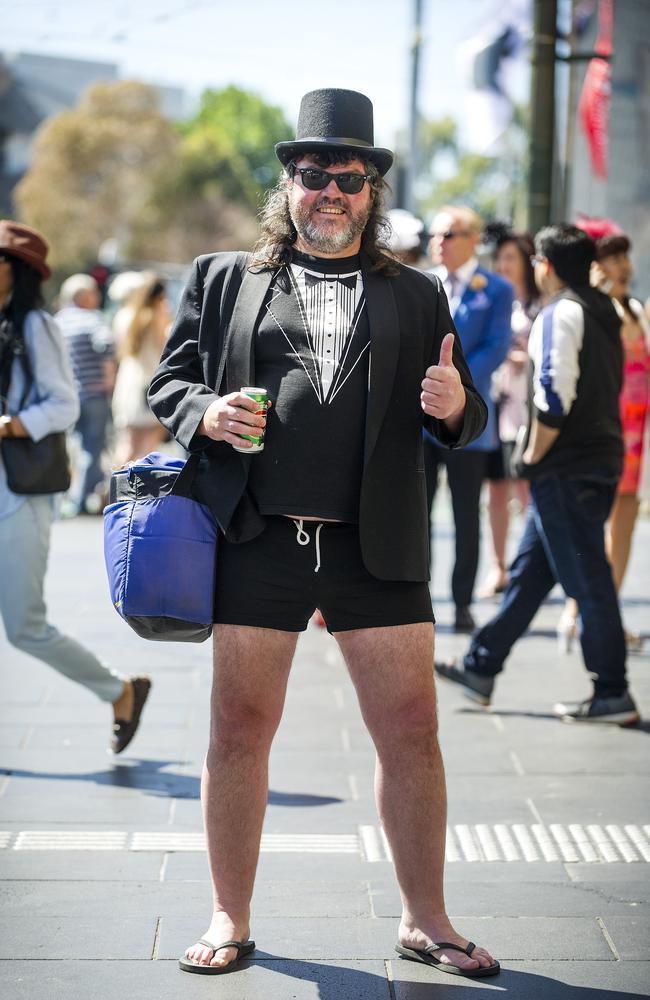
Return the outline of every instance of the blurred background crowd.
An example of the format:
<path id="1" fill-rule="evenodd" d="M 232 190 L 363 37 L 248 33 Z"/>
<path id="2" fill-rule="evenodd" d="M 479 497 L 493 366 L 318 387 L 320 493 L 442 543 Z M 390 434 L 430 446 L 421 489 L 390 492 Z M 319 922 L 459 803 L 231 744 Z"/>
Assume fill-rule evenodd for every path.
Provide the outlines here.
<path id="1" fill-rule="evenodd" d="M 333 2 L 328 9 L 338 20 L 336 51 L 329 52 L 327 70 L 304 69 L 314 39 L 307 30 L 255 0 L 235 11 L 197 1 L 183 10 L 169 0 L 146 0 L 135 12 L 42 0 L 5 8 L 0 56 L 0 217 L 18 220 L 44 234 L 50 246 L 45 299 L 64 337 L 81 405 L 70 439 L 74 479 L 60 509 L 64 517 L 102 513 L 110 470 L 161 446 L 164 433 L 146 405 L 146 388 L 160 356 L 191 259 L 202 252 L 250 248 L 256 239 L 258 209 L 279 175 L 273 145 L 292 136 L 298 97 L 312 86 L 351 86 L 368 94 L 374 102 L 378 138 L 398 153 L 391 174 L 390 251 L 415 268 L 446 267 L 441 211 L 451 209 L 451 228 L 472 234 L 467 256 L 506 280 L 511 290 L 510 345 L 506 360 L 494 366 L 484 387 L 497 409 L 498 431 L 485 468 L 472 473 L 484 500 L 492 557 L 479 595 L 498 594 L 505 586 L 509 519 L 527 506 L 527 484 L 510 476 L 509 459 L 525 415 L 527 387 L 527 336 L 541 301 L 533 278 L 534 232 L 551 221 L 570 220 L 587 230 L 598 246 L 592 281 L 616 299 L 621 313 L 629 383 L 624 420 L 630 420 L 639 378 L 648 378 L 647 315 L 650 289 L 650 19 L 646 0 L 466 0 L 396 4 L 379 0 L 369 12 Z M 615 572 L 620 586 L 642 497 L 638 476 L 615 511 L 610 534 Z M 470 631 L 475 565 L 467 594 L 455 596 L 458 631 Z M 570 645 L 576 612 L 569 606 L 559 628 Z M 362 53 L 364 32 L 377 40 Z"/>

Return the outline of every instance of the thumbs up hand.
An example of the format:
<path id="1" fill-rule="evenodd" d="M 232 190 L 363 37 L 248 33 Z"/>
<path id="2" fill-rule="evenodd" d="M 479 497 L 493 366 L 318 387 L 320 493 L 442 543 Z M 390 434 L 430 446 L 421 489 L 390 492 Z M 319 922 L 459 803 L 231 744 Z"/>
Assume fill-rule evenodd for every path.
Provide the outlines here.
<path id="1" fill-rule="evenodd" d="M 438 364 L 429 367 L 422 382 L 421 405 L 425 413 L 438 419 L 455 421 L 462 416 L 465 405 L 465 391 L 458 372 L 453 363 L 454 334 L 449 333 L 443 338 Z"/>

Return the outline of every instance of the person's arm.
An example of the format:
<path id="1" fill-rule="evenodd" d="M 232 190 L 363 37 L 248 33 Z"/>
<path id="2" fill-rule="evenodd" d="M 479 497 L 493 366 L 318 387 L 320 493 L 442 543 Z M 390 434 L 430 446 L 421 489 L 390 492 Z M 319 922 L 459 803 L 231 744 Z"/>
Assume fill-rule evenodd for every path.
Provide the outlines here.
<path id="1" fill-rule="evenodd" d="M 15 415 L 3 415 L 0 419 L 0 439 L 5 438 L 25 438 L 30 436 L 27 431 L 19 416 Z"/>
<path id="2" fill-rule="evenodd" d="M 425 416 L 424 427 L 448 448 L 464 447 L 481 434 L 487 421 L 487 408 L 484 401 L 476 389 L 463 352 L 461 343 L 449 311 L 447 298 L 439 278 L 427 275 L 437 289 L 437 298 L 432 356 L 422 383 L 421 404 Z"/>
<path id="3" fill-rule="evenodd" d="M 584 335 L 584 314 L 579 304 L 569 299 L 561 299 L 542 310 L 531 330 L 529 348 L 533 366 L 533 402 L 529 442 L 522 457 L 524 465 L 533 465 L 541 461 L 550 450 L 561 432 L 565 420 L 575 400 L 580 373 L 579 358 Z"/>
<path id="4" fill-rule="evenodd" d="M 512 314 L 513 292 L 509 284 L 499 282 L 491 293 L 491 303 L 487 320 L 479 341 L 472 350 L 468 351 L 466 359 L 475 381 L 479 386 L 486 386 L 492 374 L 507 356 L 511 345 L 512 335 Z"/>
<path id="5" fill-rule="evenodd" d="M 22 426 L 27 436 L 38 442 L 48 434 L 66 430 L 74 424 L 79 414 L 79 403 L 68 355 L 60 330 L 53 319 L 42 312 L 35 310 L 28 314 L 25 323 L 25 344 L 37 392 L 37 398 L 22 409 L 12 423 L 18 430 Z"/>
<path id="6" fill-rule="evenodd" d="M 190 452 L 202 451 L 213 441 L 221 441 L 241 447 L 252 447 L 251 443 L 241 439 L 238 435 L 249 433 L 251 427 L 265 427 L 265 417 L 255 415 L 257 403 L 238 392 L 221 397 L 205 383 L 198 343 L 204 292 L 204 285 L 198 258 L 184 290 L 178 312 L 160 361 L 147 393 L 150 407 L 163 426 Z"/>
<path id="7" fill-rule="evenodd" d="M 542 423 L 535 417 L 533 417 L 530 430 L 529 443 L 522 457 L 524 464 L 531 465 L 540 461 L 548 452 L 558 437 L 560 432 L 559 428 L 550 427 Z"/>

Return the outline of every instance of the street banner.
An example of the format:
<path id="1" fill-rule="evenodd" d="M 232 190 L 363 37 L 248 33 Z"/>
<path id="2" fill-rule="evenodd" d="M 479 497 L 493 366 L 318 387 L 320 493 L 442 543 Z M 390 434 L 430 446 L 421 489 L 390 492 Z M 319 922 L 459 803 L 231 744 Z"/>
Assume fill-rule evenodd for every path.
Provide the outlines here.
<path id="1" fill-rule="evenodd" d="M 611 67 L 609 59 L 596 57 L 590 61 L 585 78 L 578 108 L 579 117 L 588 142 L 593 173 L 600 178 L 606 178 L 608 170 L 608 146 L 609 116 L 611 97 Z M 595 50 L 601 56 L 610 57 L 612 52 L 613 24 L 613 0 L 599 0 L 599 27 Z"/>

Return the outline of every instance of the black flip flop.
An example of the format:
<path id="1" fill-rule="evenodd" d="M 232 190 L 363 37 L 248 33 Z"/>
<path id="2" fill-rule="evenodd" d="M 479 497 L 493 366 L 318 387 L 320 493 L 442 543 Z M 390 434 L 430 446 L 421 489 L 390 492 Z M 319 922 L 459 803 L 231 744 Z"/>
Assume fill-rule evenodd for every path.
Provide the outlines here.
<path id="1" fill-rule="evenodd" d="M 194 962 L 184 957 L 179 959 L 179 967 L 184 972 L 208 975 L 217 975 L 232 971 L 242 958 L 254 951 L 256 942 L 252 940 L 244 941 L 227 941 L 217 946 L 205 939 L 199 939 L 199 943 L 210 949 L 214 953 L 228 947 L 237 948 L 238 955 L 224 966 L 213 966 Z"/>
<path id="2" fill-rule="evenodd" d="M 487 967 L 479 967 L 475 969 L 464 969 L 458 966 L 444 962 L 434 957 L 432 953 L 441 949 L 449 949 L 461 952 L 470 957 L 477 946 L 470 941 L 466 948 L 447 942 L 434 943 L 425 949 L 411 949 L 398 944 L 395 949 L 398 954 L 407 959 L 423 963 L 445 973 L 470 978 L 477 978 L 499 974 L 500 966 L 498 961 Z"/>

